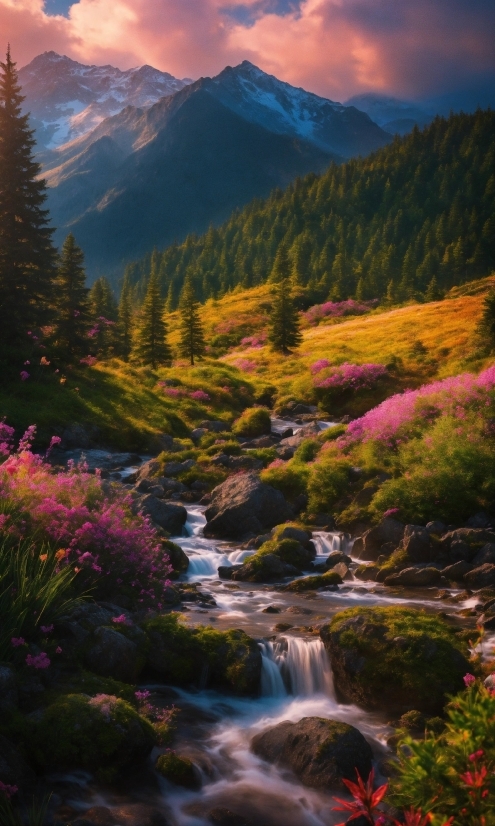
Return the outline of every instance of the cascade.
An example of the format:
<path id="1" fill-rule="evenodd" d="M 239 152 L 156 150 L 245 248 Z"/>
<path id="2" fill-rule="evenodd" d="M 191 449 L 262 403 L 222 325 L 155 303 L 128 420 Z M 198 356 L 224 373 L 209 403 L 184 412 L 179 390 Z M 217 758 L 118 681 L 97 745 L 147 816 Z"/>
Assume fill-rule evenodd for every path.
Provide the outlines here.
<path id="1" fill-rule="evenodd" d="M 282 637 L 274 643 L 268 642 L 259 643 L 262 650 L 262 696 L 284 696 L 288 693 L 299 697 L 322 693 L 332 697 L 334 696 L 332 675 L 326 652 L 321 639 L 309 640 L 293 637 Z"/>

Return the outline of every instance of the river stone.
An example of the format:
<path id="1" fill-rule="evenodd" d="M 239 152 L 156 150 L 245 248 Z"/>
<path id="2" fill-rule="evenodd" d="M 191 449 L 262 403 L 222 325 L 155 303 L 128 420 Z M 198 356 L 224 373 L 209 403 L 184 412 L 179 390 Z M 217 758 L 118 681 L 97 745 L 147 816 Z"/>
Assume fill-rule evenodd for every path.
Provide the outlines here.
<path id="1" fill-rule="evenodd" d="M 248 821 L 241 815 L 235 813 L 231 810 L 223 807 L 216 807 L 209 811 L 207 815 L 208 821 L 215 826 L 253 826 L 252 821 Z"/>
<path id="2" fill-rule="evenodd" d="M 248 558 L 238 569 L 233 572 L 230 578 L 235 581 L 268 582 L 282 579 L 299 575 L 300 571 L 292 565 L 284 562 L 275 554 L 265 554 L 254 561 Z"/>
<path id="3" fill-rule="evenodd" d="M 327 558 L 324 563 L 326 568 L 330 569 L 340 563 L 344 564 L 348 567 L 352 562 L 352 558 L 341 551 L 332 551 Z"/>
<path id="4" fill-rule="evenodd" d="M 427 523 L 426 527 L 426 531 L 431 535 L 437 536 L 439 537 L 444 535 L 448 531 L 447 526 L 442 522 L 438 520 Z"/>
<path id="5" fill-rule="evenodd" d="M 472 561 L 473 566 L 478 567 L 486 563 L 495 564 L 495 543 L 488 543 L 483 546 L 473 558 Z"/>
<path id="6" fill-rule="evenodd" d="M 89 670 L 103 677 L 109 677 L 123 682 L 134 683 L 143 664 L 137 644 L 113 628 L 100 627 L 95 630 L 92 642 L 85 655 L 85 661 Z M 135 629 L 142 634 L 144 641 L 145 636 L 141 629 Z"/>
<path id="7" fill-rule="evenodd" d="M 357 569 L 355 569 L 353 573 L 355 578 L 362 581 L 376 581 L 379 573 L 379 569 L 376 565 L 370 564 L 372 565 L 359 565 Z"/>
<path id="8" fill-rule="evenodd" d="M 358 555 L 358 558 L 369 561 L 376 561 L 381 552 L 382 546 L 391 543 L 397 548 L 404 535 L 405 527 L 403 523 L 390 517 L 386 517 L 376 526 L 370 529 L 364 533 L 362 538 L 363 544 L 362 549 Z"/>
<path id="9" fill-rule="evenodd" d="M 149 515 L 152 520 L 171 535 L 179 537 L 182 533 L 182 529 L 187 519 L 187 510 L 183 506 L 174 504 L 166 503 L 150 494 L 148 494 L 141 499 L 139 505 L 140 510 L 146 515 Z"/>
<path id="10" fill-rule="evenodd" d="M 408 567 L 399 572 L 390 575 L 385 578 L 384 584 L 388 586 L 394 586 L 398 585 L 402 586 L 425 587 L 436 585 L 441 577 L 441 573 L 437 568 L 431 567 L 418 568 L 414 567 Z"/>
<path id="11" fill-rule="evenodd" d="M 431 538 L 429 533 L 424 527 L 415 525 L 406 525 L 402 542 L 402 546 L 407 552 L 409 560 L 413 563 L 429 562 L 431 558 Z"/>
<path id="12" fill-rule="evenodd" d="M 15 673 L 13 669 L 7 665 L 0 665 L 0 716 L 7 715 L 18 707 L 19 702 L 18 689 Z"/>
<path id="13" fill-rule="evenodd" d="M 255 736 L 251 742 L 251 749 L 258 756 L 272 763 L 276 763 L 290 768 L 305 785 L 313 788 L 332 789 L 343 789 L 342 778 L 356 780 L 356 768 L 362 777 L 367 778 L 372 768 L 372 750 L 365 738 L 355 727 L 342 722 L 316 717 L 306 717 L 295 723 L 285 721 Z"/>
<path id="14" fill-rule="evenodd" d="M 311 532 L 291 526 L 286 526 L 279 530 L 273 530 L 271 535 L 276 535 L 277 540 L 281 541 L 283 539 L 292 539 L 297 541 L 306 548 L 309 548 L 312 552 L 313 559 L 316 554 L 315 548 L 311 540 L 312 536 Z"/>
<path id="15" fill-rule="evenodd" d="M 231 430 L 231 426 L 227 422 L 219 420 L 204 420 L 197 426 L 210 432 L 219 433 L 228 432 Z"/>
<path id="16" fill-rule="evenodd" d="M 473 570 L 473 566 L 464 560 L 460 560 L 443 569 L 441 574 L 446 578 L 455 582 L 462 582 L 466 574 Z"/>
<path id="17" fill-rule="evenodd" d="M 464 581 L 468 588 L 475 590 L 483 588 L 495 587 L 495 564 L 486 563 L 465 574 Z"/>
<path id="18" fill-rule="evenodd" d="M 237 538 L 249 533 L 260 534 L 264 529 L 272 527 L 293 517 L 293 512 L 282 493 L 271 486 L 263 483 L 254 471 L 232 476 L 212 491 L 210 504 L 205 513 L 207 521 L 204 531 L 204 536 L 213 536 Z"/>
<path id="19" fill-rule="evenodd" d="M 151 459 L 143 463 L 139 469 L 138 474 L 138 480 L 151 478 L 155 477 L 159 475 L 161 471 L 161 464 L 159 460 L 155 459 Z"/>
<path id="20" fill-rule="evenodd" d="M 187 571 L 189 564 L 189 559 L 187 555 L 180 546 L 173 542 L 169 542 L 165 545 L 165 549 L 173 569 L 172 578 L 174 578 Z"/>
<path id="21" fill-rule="evenodd" d="M 440 546 L 449 550 L 455 541 L 461 541 L 467 544 L 470 548 L 473 547 L 474 552 L 472 555 L 478 551 L 481 546 L 487 543 L 495 543 L 495 532 L 487 529 L 463 528 L 459 528 L 445 534 L 440 541 Z"/>

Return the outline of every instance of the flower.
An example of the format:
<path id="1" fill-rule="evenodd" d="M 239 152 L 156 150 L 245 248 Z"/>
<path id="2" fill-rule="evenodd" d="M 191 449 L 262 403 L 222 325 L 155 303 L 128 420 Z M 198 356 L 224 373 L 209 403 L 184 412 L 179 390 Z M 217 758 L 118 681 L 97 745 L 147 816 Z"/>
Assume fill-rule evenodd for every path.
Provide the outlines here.
<path id="1" fill-rule="evenodd" d="M 135 692 L 135 696 L 138 702 L 143 702 L 147 701 L 150 696 L 151 693 L 147 690 L 138 690 Z"/>
<path id="2" fill-rule="evenodd" d="M 50 361 L 44 356 L 42 356 L 40 361 L 40 365 L 43 366 L 48 366 L 50 365 Z"/>
<path id="3" fill-rule="evenodd" d="M 45 652 L 41 652 L 40 654 L 35 656 L 28 654 L 25 661 L 29 667 L 33 667 L 37 669 L 45 669 L 50 666 L 51 662 L 48 656 Z"/>
<path id="4" fill-rule="evenodd" d="M 131 626 L 133 624 L 131 620 L 127 618 L 125 614 L 122 614 L 117 617 L 113 617 L 112 620 L 113 623 Z"/>
<path id="5" fill-rule="evenodd" d="M 484 750 L 480 749 L 475 752 L 469 755 L 468 759 L 472 762 L 474 762 L 479 759 L 484 755 Z"/>
<path id="6" fill-rule="evenodd" d="M 9 799 L 18 792 L 18 787 L 14 785 L 5 784 L 0 780 L 0 791 Z"/>
<path id="7" fill-rule="evenodd" d="M 480 770 L 476 769 L 473 772 L 469 771 L 463 774 L 459 775 L 460 779 L 464 782 L 466 786 L 474 788 L 480 788 L 483 786 L 488 772 L 486 766 L 481 766 Z"/>
<path id="8" fill-rule="evenodd" d="M 28 378 L 29 380 L 30 374 L 26 371 L 24 370 L 20 372 L 20 376 L 22 381 L 26 381 Z"/>
<path id="9" fill-rule="evenodd" d="M 24 638 L 20 637 L 16 638 L 17 637 L 12 637 L 11 639 L 11 643 L 13 647 L 17 647 L 24 646 L 25 642 Z"/>
<path id="10" fill-rule="evenodd" d="M 202 390 L 198 389 L 198 390 L 194 391 L 189 394 L 191 398 L 197 401 L 202 402 L 206 402 L 210 401 L 210 397 L 207 393 Z"/>
<path id="11" fill-rule="evenodd" d="M 471 686 L 475 683 L 476 679 L 474 675 L 467 673 L 463 678 L 464 683 L 466 687 L 470 687 Z"/>
<path id="12" fill-rule="evenodd" d="M 59 655 L 60 654 L 62 653 L 62 648 L 59 646 L 57 646 L 55 653 Z"/>
<path id="13" fill-rule="evenodd" d="M 54 625 L 52 623 L 51 625 L 45 626 L 40 626 L 41 630 L 44 634 L 48 634 L 52 633 L 54 629 Z"/>
<path id="14" fill-rule="evenodd" d="M 365 785 L 356 768 L 357 784 L 343 778 L 343 783 L 346 785 L 354 799 L 354 802 L 345 801 L 336 797 L 333 799 L 341 805 L 338 807 L 333 807 L 335 811 L 346 811 L 352 813 L 350 820 L 354 819 L 362 815 L 373 823 L 373 816 L 379 804 L 383 799 L 388 789 L 388 784 L 384 784 L 373 792 L 374 780 L 374 771 L 372 768 Z"/>

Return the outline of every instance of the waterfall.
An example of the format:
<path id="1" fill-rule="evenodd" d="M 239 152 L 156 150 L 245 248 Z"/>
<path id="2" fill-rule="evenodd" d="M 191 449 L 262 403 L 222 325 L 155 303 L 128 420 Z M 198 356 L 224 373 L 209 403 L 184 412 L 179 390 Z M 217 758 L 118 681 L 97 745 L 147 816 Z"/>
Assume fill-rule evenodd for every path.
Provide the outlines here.
<path id="1" fill-rule="evenodd" d="M 317 557 L 316 561 L 321 561 L 327 558 L 330 553 L 337 551 L 341 551 L 351 556 L 353 541 L 349 536 L 342 532 L 324 532 L 322 531 L 313 533 L 313 541 L 316 547 L 317 553 Z"/>
<path id="2" fill-rule="evenodd" d="M 261 688 L 263 696 L 284 696 L 289 693 L 295 696 L 310 696 L 314 694 L 322 693 L 333 697 L 333 678 L 325 649 L 321 640 L 307 640 L 295 637 L 283 637 L 274 644 L 267 642 L 260 643 L 262 654 L 262 683 Z"/>

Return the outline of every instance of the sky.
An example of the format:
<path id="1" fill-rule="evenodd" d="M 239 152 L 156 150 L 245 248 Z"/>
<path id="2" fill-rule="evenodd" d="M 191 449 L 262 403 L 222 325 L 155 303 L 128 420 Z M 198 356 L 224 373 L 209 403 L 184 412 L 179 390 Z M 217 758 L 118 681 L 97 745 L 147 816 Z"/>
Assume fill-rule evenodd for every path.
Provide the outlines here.
<path id="1" fill-rule="evenodd" d="M 109 64 L 125 69 L 147 63 L 178 77 L 210 76 L 245 59 L 283 80 L 329 98 L 344 101 L 351 96 L 372 91 L 412 100 L 442 97 L 446 100 L 462 98 L 486 105 L 495 88 L 495 0 L 77 0 L 0 0 L 0 41 L 11 42 L 12 56 L 20 68 L 42 51 L 53 50 L 84 63 Z"/>

